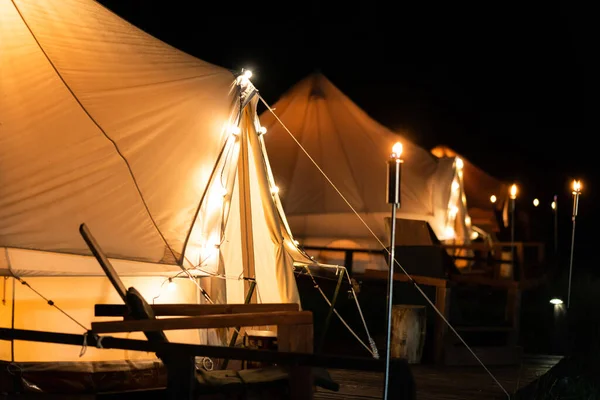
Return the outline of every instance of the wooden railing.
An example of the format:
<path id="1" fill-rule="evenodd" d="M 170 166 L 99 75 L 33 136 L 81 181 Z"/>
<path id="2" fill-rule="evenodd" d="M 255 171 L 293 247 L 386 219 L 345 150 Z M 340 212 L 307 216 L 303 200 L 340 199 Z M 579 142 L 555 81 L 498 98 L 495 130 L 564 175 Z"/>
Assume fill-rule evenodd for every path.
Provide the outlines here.
<path id="1" fill-rule="evenodd" d="M 545 261 L 545 244 L 540 242 L 498 242 L 491 245 L 486 243 L 474 243 L 461 245 L 445 244 L 441 245 L 456 262 L 462 261 L 466 266 L 460 270 L 464 273 L 481 273 L 495 279 L 510 279 L 522 281 L 536 277 Z"/>
<path id="2" fill-rule="evenodd" d="M 442 244 L 437 246 L 447 250 L 457 265 L 461 262 L 465 264 L 465 268 L 460 268 L 462 273 L 479 274 L 495 279 L 510 279 L 521 281 L 538 277 L 542 273 L 541 269 L 545 261 L 545 244 L 540 242 L 498 242 L 491 245 L 486 243 L 475 243 L 460 245 L 456 244 Z M 388 253 L 384 250 L 380 250 L 334 247 L 313 246 L 304 246 L 304 250 L 325 252 L 329 254 L 342 253 L 344 257 L 344 267 L 351 273 L 354 260 L 354 254 L 372 254 L 387 257 Z M 514 250 L 514 262 L 511 260 Z"/>

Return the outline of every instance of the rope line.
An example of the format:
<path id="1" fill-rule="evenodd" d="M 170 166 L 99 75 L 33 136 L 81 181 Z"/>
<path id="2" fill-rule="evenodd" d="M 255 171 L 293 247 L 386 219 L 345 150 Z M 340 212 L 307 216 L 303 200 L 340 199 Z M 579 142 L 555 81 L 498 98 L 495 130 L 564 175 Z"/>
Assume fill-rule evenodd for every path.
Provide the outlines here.
<path id="1" fill-rule="evenodd" d="M 358 335 L 348 324 L 341 316 L 338 312 L 334 306 L 333 311 L 342 323 L 348 330 L 357 340 L 374 358 L 378 358 L 378 353 L 374 352 Z M 307 275 L 310 277 L 313 282 L 314 287 L 316 288 L 328 305 L 331 307 L 331 302 L 316 281 L 314 277 L 310 271 L 308 266 L 306 266 Z M 373 341 L 369 335 L 369 342 Z"/>
<path id="2" fill-rule="evenodd" d="M 46 302 L 49 306 L 53 307 L 59 311 L 68 318 L 79 326 L 85 331 L 87 332 L 89 329 L 57 305 L 53 300 L 49 299 L 35 289 L 27 282 L 15 274 L 11 272 L 12 276 L 17 280 L 23 285 L 27 287 Z"/>
<path id="3" fill-rule="evenodd" d="M 380 245 L 384 251 L 390 255 L 390 251 L 374 232 L 367 223 L 361 216 L 333 182 L 292 133 L 277 115 L 269 104 L 259 94 L 259 98 L 269 111 L 313 164 L 325 179 L 338 194 L 351 210 Z M 510 400 L 510 394 L 487 367 L 446 318 L 443 314 L 435 305 L 411 276 L 395 258 L 394 260 L 395 263 L 423 297 L 427 302 L 434 309 L 436 313 L 456 336 L 493 380 L 497 385 L 507 396 Z"/>

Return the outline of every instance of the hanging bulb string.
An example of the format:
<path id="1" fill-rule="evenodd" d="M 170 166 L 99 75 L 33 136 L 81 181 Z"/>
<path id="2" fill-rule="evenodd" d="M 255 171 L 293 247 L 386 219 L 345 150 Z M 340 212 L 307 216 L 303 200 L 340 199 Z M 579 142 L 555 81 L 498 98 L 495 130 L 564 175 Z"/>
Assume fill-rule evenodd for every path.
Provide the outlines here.
<path id="1" fill-rule="evenodd" d="M 351 210 L 382 248 L 386 252 L 390 255 L 390 251 L 374 232 L 368 224 L 360 215 L 357 211 L 323 170 L 307 151 L 274 111 L 270 105 L 259 94 L 259 98 L 269 111 L 298 146 L 301 150 L 308 158 L 334 190 Z M 510 395 L 504 387 L 476 354 L 433 302 L 425 293 L 413 278 L 395 258 L 394 264 L 398 266 L 402 272 L 442 320 L 468 350 L 471 354 L 497 385 L 507 396 L 510 400 Z"/>

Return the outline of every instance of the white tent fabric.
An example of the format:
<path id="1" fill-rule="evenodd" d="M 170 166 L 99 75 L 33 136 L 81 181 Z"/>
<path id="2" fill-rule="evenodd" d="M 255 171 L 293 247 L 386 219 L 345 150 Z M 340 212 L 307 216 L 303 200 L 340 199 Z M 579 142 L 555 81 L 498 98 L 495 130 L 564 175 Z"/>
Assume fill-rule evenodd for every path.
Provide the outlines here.
<path id="1" fill-rule="evenodd" d="M 508 197 L 509 185 L 501 181 L 490 175 L 453 150 L 446 146 L 440 145 L 432 149 L 431 153 L 440 159 L 449 158 L 454 160 L 457 156 L 462 160 L 464 177 L 464 189 L 467 201 L 469 215 L 472 219 L 472 224 L 489 232 L 497 232 L 499 229 L 495 214 L 495 211 L 502 209 Z M 495 203 L 491 202 L 492 195 L 495 199 Z"/>
<path id="2" fill-rule="evenodd" d="M 314 74 L 299 82 L 273 105 L 274 112 L 297 140 L 330 179 L 383 243 L 389 242 L 385 221 L 390 215 L 390 206 L 386 201 L 386 163 L 395 142 L 401 141 L 403 145 L 402 195 L 398 218 L 427 221 L 440 239 L 457 240 L 453 217 L 465 215 L 461 196 L 452 196 L 463 192 L 455 163 L 440 162 L 427 151 L 409 142 L 372 119 L 327 79 L 322 74 Z M 268 109 L 260 115 L 261 122 L 267 128 L 266 143 L 275 177 L 292 232 L 307 245 L 322 245 L 350 239 L 361 247 L 380 248 L 380 244 L 354 214 L 350 208 Z M 460 212 L 452 214 L 453 207 L 458 207 Z"/>
<path id="3" fill-rule="evenodd" d="M 218 297 L 227 302 L 243 302 L 244 284 L 240 277 L 256 277 L 260 302 L 300 302 L 293 272 L 293 264 L 307 265 L 314 262 L 296 247 L 277 196 L 271 194 L 271 173 L 262 138 L 257 133 L 256 97 L 241 109 L 242 100 L 254 89 L 250 81 L 237 79 L 227 70 L 192 57 L 148 35 L 92 0 L 0 1 L 0 275 L 98 277 L 104 274 L 77 231 L 81 223 L 87 224 L 121 276 L 170 276 L 187 267 L 194 275 L 218 275 L 227 282 Z M 58 277 L 52 287 L 65 289 Z M 180 300 L 190 299 L 187 291 Z"/>

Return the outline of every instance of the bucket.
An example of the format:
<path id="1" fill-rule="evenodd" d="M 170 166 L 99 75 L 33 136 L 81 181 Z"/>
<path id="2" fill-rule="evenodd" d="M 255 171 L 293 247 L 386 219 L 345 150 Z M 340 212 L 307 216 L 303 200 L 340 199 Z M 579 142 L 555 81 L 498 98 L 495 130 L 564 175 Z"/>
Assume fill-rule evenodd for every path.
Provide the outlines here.
<path id="1" fill-rule="evenodd" d="M 420 363 L 424 346 L 426 330 L 426 307 L 414 305 L 393 305 L 392 310 L 392 327 L 391 350 L 391 357 L 406 359 L 409 364 L 415 364 Z"/>

